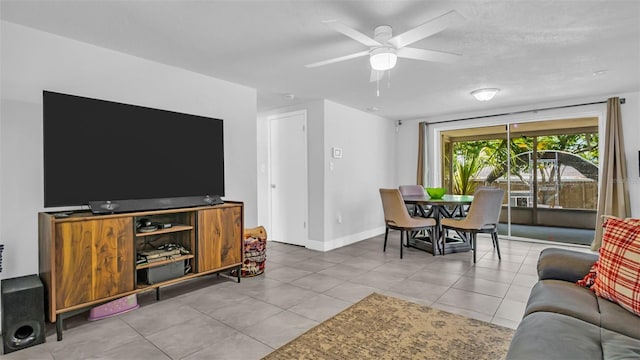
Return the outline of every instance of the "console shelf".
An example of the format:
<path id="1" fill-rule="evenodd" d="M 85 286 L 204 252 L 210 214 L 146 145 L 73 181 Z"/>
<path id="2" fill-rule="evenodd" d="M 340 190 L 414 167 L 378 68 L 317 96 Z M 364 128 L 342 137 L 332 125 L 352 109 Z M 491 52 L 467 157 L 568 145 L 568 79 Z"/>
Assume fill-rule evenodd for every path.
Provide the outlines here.
<path id="1" fill-rule="evenodd" d="M 229 201 L 219 205 L 114 214 L 95 215 L 85 210 L 64 215 L 43 212 L 38 214 L 39 228 L 39 272 L 47 293 L 46 307 L 48 320 L 56 323 L 58 340 L 62 339 L 62 320 L 92 306 L 132 294 L 155 289 L 159 300 L 159 288 L 196 277 L 237 268 L 237 281 L 240 282 L 240 271 L 243 260 L 243 203 Z M 137 282 L 138 270 L 147 271 L 163 266 L 168 266 L 177 261 L 182 261 L 189 272 L 181 276 L 170 273 L 171 277 L 150 285 Z M 171 259 L 136 265 L 137 252 L 156 249 L 164 244 L 175 244 L 188 250 L 190 254 L 176 255 Z M 176 224 L 171 227 L 150 232 L 136 232 L 136 225 L 144 219 L 155 223 Z"/>
<path id="2" fill-rule="evenodd" d="M 142 264 L 136 266 L 136 270 L 138 270 L 155 267 L 173 263 L 178 261 L 182 261 L 195 258 L 195 256 L 191 254 L 187 255 L 184 255 L 173 257 L 169 259 L 150 263 Z"/>
<path id="3" fill-rule="evenodd" d="M 143 284 L 137 284 L 138 290 L 135 292 L 141 292 L 153 290 L 157 290 L 162 287 L 182 282 L 183 281 L 195 278 L 200 276 L 209 274 L 218 273 L 223 270 L 226 270 L 236 268 L 235 266 L 233 267 L 226 267 L 222 269 L 216 271 L 212 271 L 204 273 L 190 273 L 178 278 L 165 281 L 155 284 L 151 285 Z"/>
<path id="4" fill-rule="evenodd" d="M 195 227 L 187 225 L 186 225 L 175 225 L 170 228 L 163 229 L 159 229 L 151 232 L 136 232 L 136 237 L 140 237 L 151 236 L 160 234 L 164 234 L 168 233 L 186 231 L 191 230 Z"/>

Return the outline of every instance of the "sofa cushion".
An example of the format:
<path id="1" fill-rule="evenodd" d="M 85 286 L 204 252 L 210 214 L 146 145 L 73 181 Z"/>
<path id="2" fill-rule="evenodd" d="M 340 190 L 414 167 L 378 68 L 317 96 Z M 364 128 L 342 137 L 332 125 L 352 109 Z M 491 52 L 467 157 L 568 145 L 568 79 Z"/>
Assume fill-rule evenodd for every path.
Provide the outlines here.
<path id="1" fill-rule="evenodd" d="M 616 218 L 608 218 L 605 223 L 597 273 L 592 289 L 597 295 L 616 302 L 626 309 L 640 316 L 640 221 L 631 219 L 624 220 Z"/>
<path id="2" fill-rule="evenodd" d="M 603 329 L 601 333 L 602 353 L 604 359 L 613 360 L 640 359 L 640 340 L 629 337 L 619 333 Z"/>
<path id="3" fill-rule="evenodd" d="M 598 254 L 586 253 L 556 248 L 547 248 L 542 251 L 539 257 L 538 264 L 538 275 L 540 280 L 551 279 L 563 280 L 571 282 L 575 282 L 584 277 L 589 271 L 591 267 L 598 259 Z"/>
<path id="4" fill-rule="evenodd" d="M 601 319 L 601 327 L 613 331 L 629 336 L 633 338 L 640 339 L 640 317 L 628 311 L 617 304 L 602 298 L 597 298 Z"/>
<path id="5" fill-rule="evenodd" d="M 558 280 L 541 280 L 533 287 L 525 309 L 525 316 L 538 312 L 549 312 L 567 315 L 598 326 L 600 325 L 600 314 L 598 310 L 598 300 L 592 291 L 569 282 Z"/>
<path id="6" fill-rule="evenodd" d="M 572 359 L 603 359 L 600 337 L 601 331 L 599 327 L 565 315 L 546 312 L 537 312 L 525 317 L 518 327 L 510 344 L 506 359 L 521 360 L 557 359 L 561 360 Z M 614 354 L 615 348 L 610 351 Z"/>

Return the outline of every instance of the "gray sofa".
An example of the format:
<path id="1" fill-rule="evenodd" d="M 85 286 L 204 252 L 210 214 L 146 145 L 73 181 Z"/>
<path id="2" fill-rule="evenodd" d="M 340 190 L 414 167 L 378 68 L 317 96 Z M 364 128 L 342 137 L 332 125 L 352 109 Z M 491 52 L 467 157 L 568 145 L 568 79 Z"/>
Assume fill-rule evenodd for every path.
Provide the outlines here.
<path id="1" fill-rule="evenodd" d="M 597 259 L 597 255 L 561 249 L 550 248 L 542 251 L 538 263 L 539 282 L 532 288 L 523 319 L 517 329 L 507 354 L 507 359 L 631 359 L 640 359 L 640 318 L 627 310 L 612 302 L 596 296 L 591 290 L 575 285 L 576 281 L 583 278 Z"/>

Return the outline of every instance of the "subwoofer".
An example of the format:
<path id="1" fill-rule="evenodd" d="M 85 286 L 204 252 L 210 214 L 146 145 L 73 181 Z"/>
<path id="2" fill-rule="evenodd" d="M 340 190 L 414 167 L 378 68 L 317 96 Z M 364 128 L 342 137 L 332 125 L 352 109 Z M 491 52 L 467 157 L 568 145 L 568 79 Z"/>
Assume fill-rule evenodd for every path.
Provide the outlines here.
<path id="1" fill-rule="evenodd" d="M 4 354 L 6 354 L 46 342 L 45 341 L 44 286 L 37 275 L 29 275 L 27 276 L 1 280 L 2 324 L 2 334 L 4 349 Z"/>

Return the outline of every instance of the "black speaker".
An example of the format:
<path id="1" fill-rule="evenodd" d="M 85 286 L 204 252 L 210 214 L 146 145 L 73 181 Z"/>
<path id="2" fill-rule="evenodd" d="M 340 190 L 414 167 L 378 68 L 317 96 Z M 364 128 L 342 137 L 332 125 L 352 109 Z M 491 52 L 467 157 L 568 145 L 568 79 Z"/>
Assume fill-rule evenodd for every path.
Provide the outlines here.
<path id="1" fill-rule="evenodd" d="M 30 275 L 26 276 L 1 280 L 2 324 L 2 334 L 4 349 L 4 354 L 6 354 L 46 342 L 45 341 L 45 333 L 44 292 L 44 288 L 40 278 L 36 275 Z"/>

